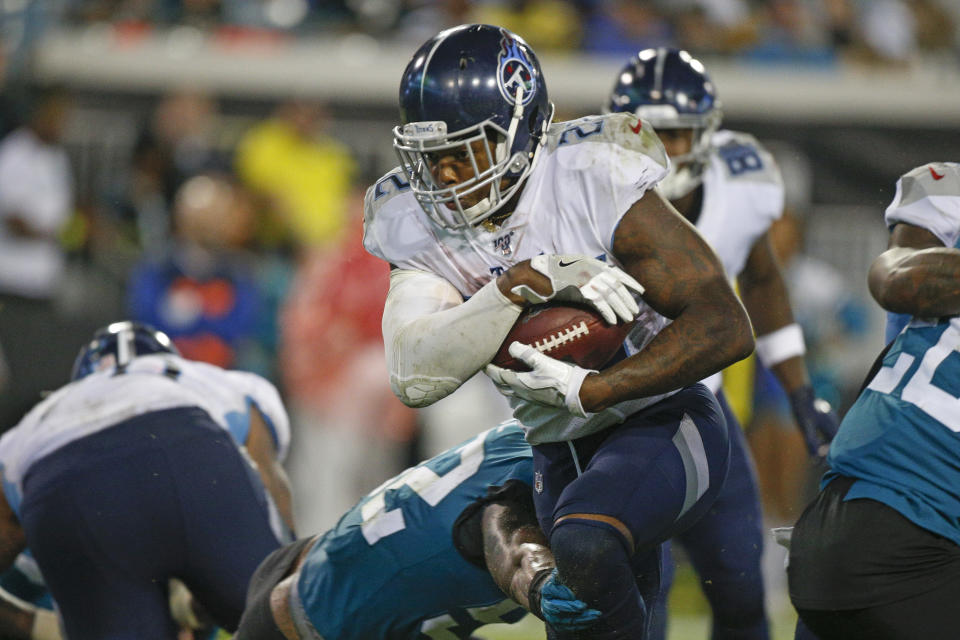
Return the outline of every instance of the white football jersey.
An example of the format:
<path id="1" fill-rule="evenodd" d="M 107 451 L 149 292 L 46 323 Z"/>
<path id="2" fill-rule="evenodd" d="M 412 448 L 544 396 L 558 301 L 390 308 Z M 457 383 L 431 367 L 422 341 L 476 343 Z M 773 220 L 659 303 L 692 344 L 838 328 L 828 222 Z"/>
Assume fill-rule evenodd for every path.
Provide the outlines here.
<path id="1" fill-rule="evenodd" d="M 755 243 L 782 214 L 785 196 L 781 174 L 772 155 L 751 135 L 727 130 L 715 132 L 711 142 L 710 158 L 703 177 L 703 199 L 701 212 L 696 224 L 697 228 L 717 254 L 729 276 L 734 279 L 742 270 Z"/>
<path id="2" fill-rule="evenodd" d="M 709 158 L 703 177 L 703 199 L 696 227 L 717 254 L 729 277 L 733 280 L 740 274 L 755 243 L 782 214 L 785 196 L 781 174 L 773 156 L 750 134 L 721 129 L 712 136 Z M 702 381 L 715 392 L 721 387 L 721 376 L 719 372 Z"/>
<path id="3" fill-rule="evenodd" d="M 276 437 L 279 460 L 286 456 L 290 440 L 289 420 L 277 390 L 270 382 L 255 374 L 239 371 L 229 371 L 210 364 L 189 360 L 170 354 L 153 354 L 134 358 L 120 374 L 110 370 L 99 371 L 64 386 L 35 406 L 19 423 L 0 438 L 0 458 L 5 484 L 11 483 L 20 490 L 23 477 L 34 462 L 71 442 L 118 424 L 130 418 L 150 412 L 180 407 L 198 407 L 204 410 L 242 446 L 245 442 L 249 427 L 250 405 L 257 405 Z"/>
<path id="4" fill-rule="evenodd" d="M 365 198 L 364 245 L 369 252 L 400 268 L 430 272 L 447 280 L 466 298 L 513 265 L 540 254 L 581 254 L 618 264 L 612 253 L 613 236 L 624 213 L 666 174 L 669 160 L 652 128 L 631 115 L 618 113 L 553 124 L 548 131 L 547 141 L 525 185 L 514 212 L 501 226 L 488 231 L 483 225 L 468 229 L 448 230 L 433 225 L 416 200 L 399 167 L 386 175 L 368 190 Z M 670 394 L 625 402 L 583 420 L 565 410 L 511 398 L 514 414 L 524 428 L 531 443 L 560 441 L 589 434 L 621 422 L 629 415 Z M 640 313 L 625 346 L 631 355 L 644 347 L 669 321 L 640 300 Z"/>
<path id="5" fill-rule="evenodd" d="M 895 196 L 885 213 L 885 220 L 889 228 L 900 222 L 906 223 L 924 228 L 930 231 L 947 247 L 960 248 L 960 163 L 950 162 L 933 162 L 916 168 L 902 176 L 897 182 Z"/>

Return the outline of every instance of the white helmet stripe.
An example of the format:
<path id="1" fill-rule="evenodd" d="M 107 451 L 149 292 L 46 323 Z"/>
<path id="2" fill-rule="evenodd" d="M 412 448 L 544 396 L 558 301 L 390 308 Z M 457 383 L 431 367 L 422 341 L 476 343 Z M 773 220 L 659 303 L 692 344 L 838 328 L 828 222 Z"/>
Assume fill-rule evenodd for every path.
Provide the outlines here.
<path id="1" fill-rule="evenodd" d="M 126 365 L 132 360 L 135 351 L 134 338 L 134 331 L 131 329 L 124 329 L 117 334 L 117 365 L 122 366 Z"/>
<path id="2" fill-rule="evenodd" d="M 657 49 L 657 56 L 654 77 L 654 87 L 653 89 L 657 94 L 662 95 L 663 91 L 663 81 L 664 69 L 667 58 L 667 48 L 663 47 Z"/>
<path id="3" fill-rule="evenodd" d="M 436 41 L 427 56 L 423 64 L 423 71 L 421 74 L 419 91 L 420 95 L 420 103 L 423 104 L 425 90 L 426 76 L 427 78 L 426 69 L 428 68 L 433 56 L 437 50 L 451 34 L 466 27 L 462 25 L 451 28 L 440 34 L 439 35 L 443 37 L 437 37 Z"/>

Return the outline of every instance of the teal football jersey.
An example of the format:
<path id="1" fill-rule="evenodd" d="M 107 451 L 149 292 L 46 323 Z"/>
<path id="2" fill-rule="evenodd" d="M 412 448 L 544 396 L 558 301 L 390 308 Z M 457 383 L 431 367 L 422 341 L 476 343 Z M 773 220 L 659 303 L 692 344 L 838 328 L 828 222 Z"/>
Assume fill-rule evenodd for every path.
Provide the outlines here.
<path id="1" fill-rule="evenodd" d="M 846 415 L 831 446 L 828 460 L 831 470 L 823 479 L 823 487 L 838 474 L 858 478 L 844 499 L 870 498 L 887 504 L 918 525 L 960 544 L 960 380 L 960 317 L 938 323 L 913 320 L 897 338 L 884 358 L 882 367 Z"/>
<path id="2" fill-rule="evenodd" d="M 502 485 L 514 478 L 531 485 L 533 476 L 532 454 L 521 429 L 511 420 L 406 471 L 377 488 L 344 515 L 336 527 L 325 534 L 309 551 L 292 594 L 293 615 L 304 637 L 367 640 L 376 639 L 467 638 L 474 629 L 486 623 L 513 622 L 524 616 L 526 611 L 504 595 L 487 572 L 464 559 L 454 546 L 453 527 L 458 516 L 470 505 L 487 495 L 488 487 Z"/>

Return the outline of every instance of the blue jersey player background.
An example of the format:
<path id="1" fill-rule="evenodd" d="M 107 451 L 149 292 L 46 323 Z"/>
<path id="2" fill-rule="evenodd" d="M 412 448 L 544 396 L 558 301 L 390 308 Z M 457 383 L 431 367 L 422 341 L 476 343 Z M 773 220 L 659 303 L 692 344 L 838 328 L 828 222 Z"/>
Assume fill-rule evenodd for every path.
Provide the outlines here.
<path id="1" fill-rule="evenodd" d="M 555 582 L 554 561 L 535 518 L 532 498 L 533 462 L 523 431 L 511 420 L 386 481 L 345 514 L 331 531 L 282 547 L 264 560 L 251 581 L 247 607 L 236 640 L 301 640 L 329 638 L 340 640 L 466 638 L 483 624 L 516 622 L 529 610 L 561 628 L 574 629 L 599 615 Z"/>
<path id="2" fill-rule="evenodd" d="M 883 309 L 912 317 L 876 364 L 862 393 L 846 415 L 828 456 L 830 470 L 823 478 L 819 495 L 800 517 L 793 531 L 788 571 L 791 598 L 804 624 L 823 640 L 909 639 L 944 640 L 957 637 L 960 624 L 960 398 L 960 163 L 933 162 L 902 175 L 885 219 L 891 230 L 890 247 L 873 262 L 869 276 L 870 291 Z"/>

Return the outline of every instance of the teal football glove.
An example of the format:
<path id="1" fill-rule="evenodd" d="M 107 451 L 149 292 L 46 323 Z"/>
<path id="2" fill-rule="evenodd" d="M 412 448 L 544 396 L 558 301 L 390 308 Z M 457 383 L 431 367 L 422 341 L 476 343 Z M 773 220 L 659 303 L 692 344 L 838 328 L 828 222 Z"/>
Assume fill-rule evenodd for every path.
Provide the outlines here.
<path id="1" fill-rule="evenodd" d="M 544 582 L 541 591 L 540 607 L 545 621 L 554 629 L 561 631 L 581 631 L 591 626 L 602 614 L 599 610 L 589 608 L 587 604 L 577 598 L 570 589 L 557 581 L 558 572 L 555 568 Z"/>

